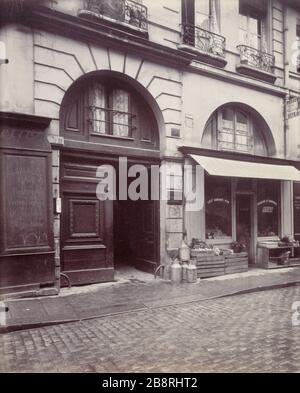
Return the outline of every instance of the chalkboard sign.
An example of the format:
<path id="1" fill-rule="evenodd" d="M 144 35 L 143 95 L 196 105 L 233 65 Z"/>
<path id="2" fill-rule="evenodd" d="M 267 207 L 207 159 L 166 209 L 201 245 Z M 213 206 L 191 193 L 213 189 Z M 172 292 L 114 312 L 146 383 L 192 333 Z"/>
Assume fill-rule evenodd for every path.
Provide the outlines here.
<path id="1" fill-rule="evenodd" d="M 300 182 L 294 182 L 294 231 L 295 239 L 300 241 Z"/>

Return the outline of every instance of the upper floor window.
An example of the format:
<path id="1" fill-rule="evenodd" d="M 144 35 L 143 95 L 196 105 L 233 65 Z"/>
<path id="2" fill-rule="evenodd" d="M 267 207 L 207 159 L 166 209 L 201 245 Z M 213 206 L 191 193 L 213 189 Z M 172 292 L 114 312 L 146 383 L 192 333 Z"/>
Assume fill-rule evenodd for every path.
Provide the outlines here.
<path id="1" fill-rule="evenodd" d="M 227 64 L 225 57 L 225 39 L 220 33 L 218 13 L 219 5 L 219 0 L 182 0 L 182 31 L 183 47 L 179 48 L 186 50 L 195 49 L 198 55 L 199 59 L 207 63 L 223 67 Z M 188 44 L 188 48 L 184 47 Z"/>
<path id="2" fill-rule="evenodd" d="M 265 1 L 261 2 L 253 1 L 253 2 L 242 0 L 240 0 L 239 11 L 239 44 L 246 45 L 255 49 L 267 52 L 267 44 L 265 26 L 265 22 L 267 10 Z"/>
<path id="3" fill-rule="evenodd" d="M 216 111 L 210 118 L 206 125 L 202 140 L 202 146 L 206 148 L 210 148 L 218 150 L 258 155 L 264 156 L 268 155 L 268 149 L 261 128 L 260 122 L 256 121 L 249 112 L 234 106 L 227 105 Z"/>
<path id="4" fill-rule="evenodd" d="M 218 0 L 182 0 L 182 20 L 183 24 L 189 24 L 208 31 L 220 34 L 218 12 Z"/>

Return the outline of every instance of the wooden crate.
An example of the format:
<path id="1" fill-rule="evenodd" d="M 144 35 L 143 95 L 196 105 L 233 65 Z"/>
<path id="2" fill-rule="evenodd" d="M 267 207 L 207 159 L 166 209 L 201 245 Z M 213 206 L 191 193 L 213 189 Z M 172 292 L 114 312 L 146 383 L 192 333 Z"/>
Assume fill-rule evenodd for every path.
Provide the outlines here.
<path id="1" fill-rule="evenodd" d="M 243 253 L 238 253 L 225 256 L 225 274 L 231 274 L 244 272 L 248 271 L 248 254 L 245 252 L 241 252 Z"/>
<path id="2" fill-rule="evenodd" d="M 198 278 L 206 278 L 218 276 L 225 274 L 225 263 L 224 256 L 217 256 L 213 253 L 206 253 L 195 251 L 191 255 L 193 260 L 196 265 L 197 269 L 197 274 Z"/>
<path id="3" fill-rule="evenodd" d="M 287 266 L 300 266 L 300 258 L 290 258 Z"/>

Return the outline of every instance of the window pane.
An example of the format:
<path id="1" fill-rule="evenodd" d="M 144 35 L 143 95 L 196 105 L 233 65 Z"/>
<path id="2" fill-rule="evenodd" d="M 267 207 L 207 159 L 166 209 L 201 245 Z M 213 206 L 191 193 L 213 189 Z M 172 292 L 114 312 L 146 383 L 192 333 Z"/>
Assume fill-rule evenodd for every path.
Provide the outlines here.
<path id="1" fill-rule="evenodd" d="M 247 116 L 242 113 L 238 111 L 237 112 L 236 116 L 237 122 L 237 123 L 244 124 L 242 125 L 247 125 Z"/>
<path id="2" fill-rule="evenodd" d="M 279 181 L 263 180 L 258 180 L 257 185 L 258 202 L 257 206 L 258 222 L 258 236 L 262 237 L 267 236 L 274 236 L 279 234 L 279 223 L 280 189 L 279 190 L 280 183 Z"/>
<path id="3" fill-rule="evenodd" d="M 230 179 L 211 176 L 207 176 L 205 179 L 206 215 L 206 238 L 209 239 L 209 238 L 213 239 L 231 237 L 232 233 L 232 222 L 231 199 L 231 183 Z"/>
<path id="4" fill-rule="evenodd" d="M 222 110 L 222 116 L 223 120 L 232 122 L 233 124 L 234 114 L 233 110 L 226 108 Z"/>
<path id="5" fill-rule="evenodd" d="M 227 108 L 226 108 L 222 110 L 222 120 L 221 129 L 219 129 L 218 138 L 218 145 L 220 149 L 225 150 L 233 150 L 234 148 L 234 113 L 231 109 Z"/>
<path id="6" fill-rule="evenodd" d="M 89 115 L 90 127 L 91 127 L 90 131 L 95 133 L 99 133 L 103 134 L 106 133 L 106 103 L 105 90 L 104 86 L 98 83 L 92 85 L 89 89 L 89 98 L 88 96 L 89 104 Z"/>
<path id="7" fill-rule="evenodd" d="M 196 24 L 197 26 L 202 28 L 206 30 L 209 30 L 209 16 L 210 12 L 209 5 L 209 0 L 196 0 L 195 3 L 195 8 L 196 14 L 195 12 Z"/>
<path id="8" fill-rule="evenodd" d="M 113 134 L 120 136 L 129 136 L 129 123 L 130 119 L 129 110 L 129 94 L 123 90 L 118 89 L 113 91 L 112 95 L 112 99 L 113 119 L 112 118 L 113 125 Z"/>

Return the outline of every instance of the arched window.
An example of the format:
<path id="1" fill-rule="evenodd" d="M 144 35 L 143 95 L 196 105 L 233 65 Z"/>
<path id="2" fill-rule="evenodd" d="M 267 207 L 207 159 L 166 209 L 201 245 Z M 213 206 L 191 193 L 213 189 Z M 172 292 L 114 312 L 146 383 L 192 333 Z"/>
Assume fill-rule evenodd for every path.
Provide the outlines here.
<path id="1" fill-rule="evenodd" d="M 108 88 L 100 83 L 96 83 L 89 86 L 88 93 L 89 125 L 90 129 L 90 133 L 97 133 L 104 134 L 127 137 L 131 137 L 133 125 L 132 124 L 132 120 L 134 116 L 130 111 L 130 94 L 125 90 L 118 88 Z"/>
<path id="2" fill-rule="evenodd" d="M 229 151 L 265 156 L 268 155 L 268 151 L 261 127 L 260 123 L 247 111 L 238 107 L 232 106 L 224 106 L 215 112 L 208 121 L 202 138 L 202 146 L 206 148 L 211 148 L 216 150 Z"/>
<path id="3" fill-rule="evenodd" d="M 154 114 L 152 110 L 144 97 L 128 83 L 120 78 L 110 77 L 106 74 L 102 76 L 94 76 L 83 78 L 72 86 L 67 93 L 65 97 L 61 108 L 60 125 L 60 129 L 62 134 L 66 139 L 88 141 L 98 143 L 121 144 L 129 147 L 159 150 L 159 136 L 158 125 Z"/>
<path id="4" fill-rule="evenodd" d="M 238 110 L 234 110 L 231 108 L 225 108 L 219 112 L 219 116 L 221 117 L 219 122 L 220 126 L 218 130 L 218 136 L 217 145 L 219 150 L 230 150 L 249 153 L 253 150 L 253 143 L 252 132 L 249 120 L 246 114 Z"/>

